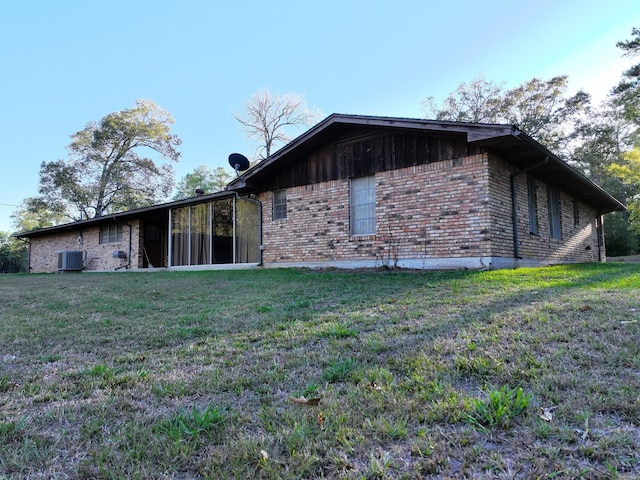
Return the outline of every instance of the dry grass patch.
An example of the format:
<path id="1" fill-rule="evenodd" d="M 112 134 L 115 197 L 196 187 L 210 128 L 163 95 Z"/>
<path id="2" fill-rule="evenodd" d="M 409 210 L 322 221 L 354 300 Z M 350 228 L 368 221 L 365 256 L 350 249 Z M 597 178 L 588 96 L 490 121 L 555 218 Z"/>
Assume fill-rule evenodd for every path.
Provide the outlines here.
<path id="1" fill-rule="evenodd" d="M 0 286 L 0 478 L 473 478 L 477 479 L 536 478 L 638 478 L 640 474 L 640 268 L 633 264 L 601 264 L 483 272 L 355 272 L 286 270 L 1 276 Z M 290 400 L 303 398 L 317 400 L 310 404 Z"/>

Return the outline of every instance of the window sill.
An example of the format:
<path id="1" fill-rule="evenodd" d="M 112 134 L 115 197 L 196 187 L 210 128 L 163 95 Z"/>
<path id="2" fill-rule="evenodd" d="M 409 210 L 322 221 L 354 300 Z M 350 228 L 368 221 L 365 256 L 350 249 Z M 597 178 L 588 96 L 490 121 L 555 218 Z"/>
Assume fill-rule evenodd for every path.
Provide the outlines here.
<path id="1" fill-rule="evenodd" d="M 376 235 L 374 234 L 364 234 L 360 235 L 351 235 L 350 238 L 351 241 L 371 241 L 376 239 Z"/>

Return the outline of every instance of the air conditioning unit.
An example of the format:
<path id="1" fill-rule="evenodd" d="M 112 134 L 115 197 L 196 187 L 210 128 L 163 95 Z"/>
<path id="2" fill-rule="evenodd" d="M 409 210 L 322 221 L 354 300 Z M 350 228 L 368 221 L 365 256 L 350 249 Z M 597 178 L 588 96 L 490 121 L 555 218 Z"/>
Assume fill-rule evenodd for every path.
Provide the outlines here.
<path id="1" fill-rule="evenodd" d="M 58 252 L 58 272 L 68 272 L 81 271 L 83 268 L 83 251 L 66 250 L 64 251 Z"/>

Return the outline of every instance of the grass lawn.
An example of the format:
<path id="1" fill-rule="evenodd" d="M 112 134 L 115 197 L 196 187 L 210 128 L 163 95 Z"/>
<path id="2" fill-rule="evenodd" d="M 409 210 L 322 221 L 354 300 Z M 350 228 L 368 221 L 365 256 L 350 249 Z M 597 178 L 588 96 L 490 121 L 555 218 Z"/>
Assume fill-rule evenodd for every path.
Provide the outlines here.
<path id="1" fill-rule="evenodd" d="M 463 271 L 444 272 L 267 270 L 0 276 L 0 478 L 31 479 L 47 478 L 146 479 L 302 478 L 631 479 L 640 478 L 640 265 L 618 263 L 479 272 Z"/>

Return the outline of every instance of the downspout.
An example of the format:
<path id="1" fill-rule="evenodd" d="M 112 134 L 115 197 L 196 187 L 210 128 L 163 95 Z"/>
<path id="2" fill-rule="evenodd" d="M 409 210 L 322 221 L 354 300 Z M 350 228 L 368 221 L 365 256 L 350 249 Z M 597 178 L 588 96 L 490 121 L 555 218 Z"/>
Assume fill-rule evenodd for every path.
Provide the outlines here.
<path id="1" fill-rule="evenodd" d="M 603 232 L 602 215 L 599 211 L 596 217 L 596 228 L 598 256 L 598 262 L 602 262 L 602 256 L 603 236 Z"/>
<path id="2" fill-rule="evenodd" d="M 127 226 L 129 231 L 128 240 L 129 245 L 128 246 L 128 251 L 127 264 L 118 267 L 114 270 L 119 270 L 123 268 L 130 269 L 131 267 L 132 242 L 132 226 L 128 223 L 122 222 L 118 222 L 117 218 L 114 215 L 113 220 L 117 223 L 119 223 Z"/>
<path id="3" fill-rule="evenodd" d="M 172 263 L 171 264 L 172 257 L 172 250 L 173 246 L 172 237 L 172 209 L 169 209 L 169 214 L 167 234 L 168 237 L 167 242 L 167 267 L 171 269 Z"/>
<path id="4" fill-rule="evenodd" d="M 512 202 L 512 212 L 513 232 L 514 254 L 514 259 L 522 259 L 519 252 L 519 240 L 517 224 L 518 224 L 517 203 L 516 187 L 515 180 L 519 175 L 528 173 L 529 172 L 548 162 L 549 158 L 547 155 L 544 160 L 525 169 L 517 171 L 511 174 L 510 178 L 510 182 Z"/>

